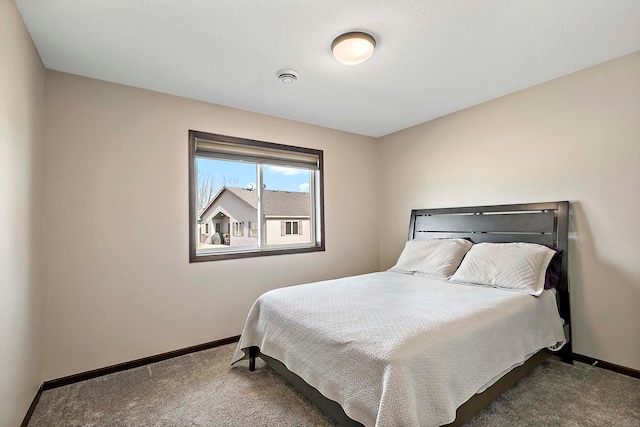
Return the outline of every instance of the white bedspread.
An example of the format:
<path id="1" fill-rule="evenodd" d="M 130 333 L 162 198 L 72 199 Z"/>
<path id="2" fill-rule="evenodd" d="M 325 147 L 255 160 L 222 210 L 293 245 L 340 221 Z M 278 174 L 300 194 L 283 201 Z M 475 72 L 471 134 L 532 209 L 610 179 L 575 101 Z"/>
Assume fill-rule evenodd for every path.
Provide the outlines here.
<path id="1" fill-rule="evenodd" d="M 327 397 L 340 403 L 348 416 L 368 426 L 385 427 L 437 426 L 454 421 L 456 409 L 468 399 L 497 380 L 497 376 L 522 363 L 532 353 L 565 340 L 553 292 L 546 291 L 538 297 L 506 290 L 466 285 L 392 272 L 382 272 L 273 290 L 262 295 L 251 308 L 232 363 L 244 359 L 243 349 L 257 345 L 261 352 L 278 360 Z"/>

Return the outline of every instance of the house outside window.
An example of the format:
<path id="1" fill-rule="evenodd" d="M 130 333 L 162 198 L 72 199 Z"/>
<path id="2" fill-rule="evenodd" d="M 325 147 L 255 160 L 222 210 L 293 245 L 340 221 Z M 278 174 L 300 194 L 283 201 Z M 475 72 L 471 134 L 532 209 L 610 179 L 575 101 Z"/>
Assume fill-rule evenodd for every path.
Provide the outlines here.
<path id="1" fill-rule="evenodd" d="M 322 169 L 323 152 L 317 150 L 199 132 L 189 131 L 189 204 L 191 229 L 190 236 L 190 261 L 195 262 L 245 257 L 317 251 L 324 250 Z M 197 229 L 197 222 L 211 224 L 206 231 Z"/>

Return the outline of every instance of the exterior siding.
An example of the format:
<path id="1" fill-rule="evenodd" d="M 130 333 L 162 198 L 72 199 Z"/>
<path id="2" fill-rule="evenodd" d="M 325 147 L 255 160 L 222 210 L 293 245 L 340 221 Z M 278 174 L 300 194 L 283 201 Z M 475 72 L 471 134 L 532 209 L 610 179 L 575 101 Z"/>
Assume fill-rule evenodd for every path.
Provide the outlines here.
<path id="1" fill-rule="evenodd" d="M 311 227 L 309 219 L 275 218 L 271 218 L 266 220 L 266 238 L 267 244 L 274 245 L 281 244 L 310 243 L 311 235 L 310 233 Z M 302 234 L 296 235 L 282 235 L 281 228 L 281 221 L 295 221 L 299 221 L 302 227 Z"/>

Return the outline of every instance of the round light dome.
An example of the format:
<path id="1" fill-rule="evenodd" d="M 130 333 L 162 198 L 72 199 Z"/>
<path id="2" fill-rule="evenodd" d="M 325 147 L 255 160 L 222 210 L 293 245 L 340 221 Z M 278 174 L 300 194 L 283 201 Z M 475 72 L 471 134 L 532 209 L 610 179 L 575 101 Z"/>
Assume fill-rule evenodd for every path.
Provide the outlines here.
<path id="1" fill-rule="evenodd" d="M 350 32 L 339 36 L 332 42 L 331 47 L 332 52 L 335 58 L 340 62 L 347 65 L 354 65 L 362 63 L 371 57 L 374 51 L 376 45 L 376 41 L 371 35 L 360 32 Z"/>

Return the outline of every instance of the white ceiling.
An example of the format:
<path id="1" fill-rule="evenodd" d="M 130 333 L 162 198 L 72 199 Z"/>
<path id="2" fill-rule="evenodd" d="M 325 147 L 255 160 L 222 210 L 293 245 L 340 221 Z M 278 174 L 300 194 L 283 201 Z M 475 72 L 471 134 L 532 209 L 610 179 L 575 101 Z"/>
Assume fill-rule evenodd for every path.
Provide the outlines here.
<path id="1" fill-rule="evenodd" d="M 47 68 L 372 136 L 381 136 L 633 52 L 640 50 L 640 0 L 314 0 L 16 0 L 33 40 Z M 370 60 L 357 66 L 344 66 L 331 57 L 330 42 L 341 33 L 364 29 L 377 39 L 376 51 Z M 276 71 L 291 67 L 300 73 L 298 82 L 285 86 L 276 80 Z"/>

